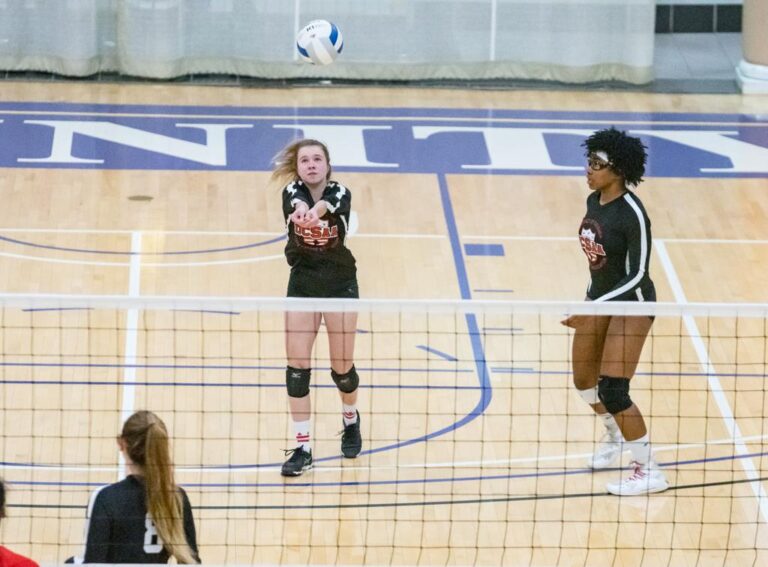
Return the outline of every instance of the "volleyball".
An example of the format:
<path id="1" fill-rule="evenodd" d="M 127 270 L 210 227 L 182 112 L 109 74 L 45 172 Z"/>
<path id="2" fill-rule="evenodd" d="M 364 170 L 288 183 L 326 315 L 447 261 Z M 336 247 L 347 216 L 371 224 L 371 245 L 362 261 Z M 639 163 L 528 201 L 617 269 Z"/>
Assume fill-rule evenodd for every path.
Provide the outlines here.
<path id="1" fill-rule="evenodd" d="M 333 62 L 342 50 L 343 46 L 343 40 L 341 32 L 335 24 L 325 20 L 313 20 L 299 31 L 296 42 L 299 55 L 305 61 L 318 65 L 327 65 Z"/>

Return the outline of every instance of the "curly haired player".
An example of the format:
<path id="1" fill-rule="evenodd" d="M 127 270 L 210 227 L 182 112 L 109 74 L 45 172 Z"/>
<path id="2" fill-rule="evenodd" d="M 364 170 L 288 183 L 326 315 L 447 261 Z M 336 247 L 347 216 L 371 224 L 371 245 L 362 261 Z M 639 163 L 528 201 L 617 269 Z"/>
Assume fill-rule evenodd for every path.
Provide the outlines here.
<path id="1" fill-rule="evenodd" d="M 587 163 L 587 183 L 592 192 L 587 199 L 587 211 L 578 231 L 581 246 L 588 259 L 591 277 L 586 296 L 587 301 L 656 301 L 655 289 L 649 273 L 651 246 L 651 224 L 643 205 L 631 189 L 642 183 L 647 157 L 646 150 L 640 140 L 614 128 L 596 131 L 585 140 Z M 625 443 L 631 451 L 633 472 L 627 479 L 606 484 L 608 492 L 619 495 L 635 495 L 663 491 L 669 488 L 665 476 L 653 460 L 648 432 L 641 412 L 630 397 L 630 382 L 636 370 L 643 347 L 654 318 L 646 316 L 610 316 L 572 315 L 561 323 L 575 330 L 572 348 L 574 384 L 581 396 L 604 422 L 606 433 L 588 463 L 592 469 L 607 469 L 618 459 Z"/>

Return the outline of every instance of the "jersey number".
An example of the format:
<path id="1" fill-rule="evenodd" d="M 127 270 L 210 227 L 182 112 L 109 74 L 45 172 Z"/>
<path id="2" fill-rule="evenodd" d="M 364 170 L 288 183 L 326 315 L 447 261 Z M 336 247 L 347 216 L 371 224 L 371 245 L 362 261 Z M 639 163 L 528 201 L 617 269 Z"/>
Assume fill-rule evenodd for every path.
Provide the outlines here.
<path id="1" fill-rule="evenodd" d="M 156 554 L 162 552 L 163 548 L 163 543 L 157 531 L 154 523 L 148 513 L 145 520 L 145 525 L 144 544 L 143 548 L 145 553 L 150 554 Z"/>

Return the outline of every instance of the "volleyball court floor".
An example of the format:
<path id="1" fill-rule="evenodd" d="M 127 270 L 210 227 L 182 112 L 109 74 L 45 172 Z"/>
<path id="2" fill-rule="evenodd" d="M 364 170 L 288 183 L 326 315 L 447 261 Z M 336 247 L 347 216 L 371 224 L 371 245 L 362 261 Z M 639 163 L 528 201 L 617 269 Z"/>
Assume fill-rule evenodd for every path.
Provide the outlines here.
<path id="1" fill-rule="evenodd" d="M 360 402 L 365 448 L 358 460 L 341 460 L 339 401 L 329 376 L 324 333 L 319 337 L 313 383 L 315 471 L 288 481 L 278 475 L 284 449 L 292 448 L 285 395 L 282 322 L 280 313 L 210 310 L 159 312 L 84 308 L 3 311 L 1 472 L 14 489 L 2 541 L 49 564 L 81 551 L 84 512 L 90 490 L 117 479 L 121 469 L 114 439 L 123 416 L 132 409 L 149 408 L 164 417 L 174 438 L 177 477 L 192 499 L 205 563 L 468 564 L 762 564 L 768 508 L 765 493 L 765 319 L 658 321 L 633 384 L 633 397 L 648 416 L 657 457 L 673 487 L 663 494 L 633 499 L 609 497 L 603 485 L 625 471 L 590 472 L 583 465 L 600 431 L 570 386 L 568 335 L 556 316 L 495 313 L 443 315 L 360 313 L 355 362 L 362 378 Z M 768 125 L 749 99 L 641 94 L 333 89 L 255 90 L 125 85 L 59 85 L 53 90 L 21 83 L 11 85 L 0 109 L 3 208 L 0 212 L 0 275 L 5 293 L 143 296 L 282 297 L 287 283 L 279 187 L 269 183 L 269 160 L 291 137 L 315 137 L 328 141 L 336 178 L 352 190 L 356 229 L 348 242 L 358 260 L 361 293 L 371 299 L 579 300 L 586 286 L 587 266 L 576 237 L 587 194 L 580 141 L 593 130 L 613 125 L 642 136 L 651 154 L 647 178 L 638 191 L 653 221 L 654 246 L 651 270 L 661 302 L 766 302 L 761 275 L 768 272 Z"/>

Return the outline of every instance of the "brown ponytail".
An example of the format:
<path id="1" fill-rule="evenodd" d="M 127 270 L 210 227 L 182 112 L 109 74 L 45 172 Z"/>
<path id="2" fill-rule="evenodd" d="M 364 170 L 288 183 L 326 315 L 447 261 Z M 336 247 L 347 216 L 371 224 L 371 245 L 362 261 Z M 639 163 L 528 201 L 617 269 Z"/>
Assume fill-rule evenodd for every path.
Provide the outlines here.
<path id="1" fill-rule="evenodd" d="M 181 495 L 174 481 L 174 472 L 166 426 L 156 414 L 148 411 L 140 411 L 133 414 L 124 424 L 121 437 L 125 443 L 126 451 L 132 461 L 143 468 L 146 493 L 146 506 L 167 552 L 175 558 L 178 563 L 188 564 L 197 563 L 187 542 L 183 522 L 183 507 Z"/>

